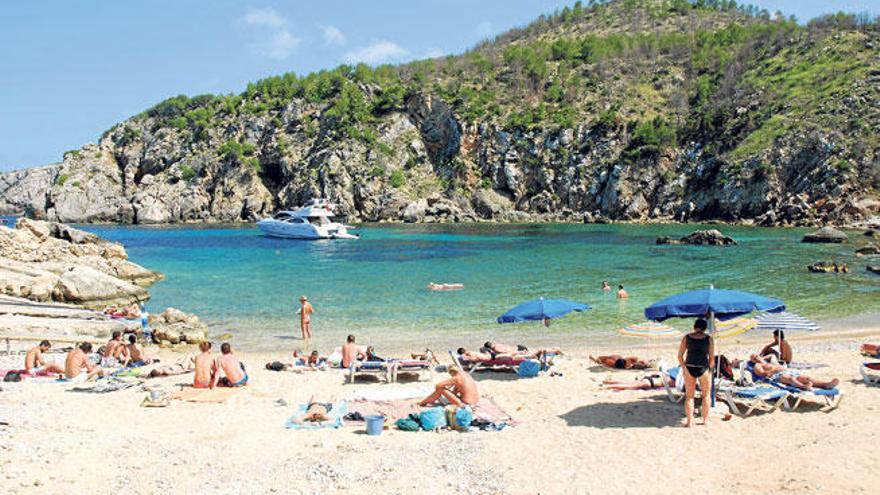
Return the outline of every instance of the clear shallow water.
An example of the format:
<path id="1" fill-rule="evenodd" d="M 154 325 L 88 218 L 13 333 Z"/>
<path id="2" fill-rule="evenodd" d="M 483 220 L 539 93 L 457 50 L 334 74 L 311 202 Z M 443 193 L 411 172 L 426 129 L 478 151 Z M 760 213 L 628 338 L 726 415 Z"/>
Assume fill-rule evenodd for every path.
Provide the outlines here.
<path id="1" fill-rule="evenodd" d="M 798 241 L 807 229 L 722 228 L 741 243 L 735 247 L 656 246 L 653 242 L 658 235 L 682 236 L 698 226 L 650 225 L 372 225 L 360 227 L 361 239 L 354 241 L 291 241 L 264 237 L 254 226 L 164 227 L 122 226 L 82 226 L 88 230 L 126 245 L 131 260 L 167 275 L 167 279 L 153 286 L 148 309 L 155 312 L 170 305 L 199 315 L 210 324 L 214 335 L 231 331 L 238 346 L 261 350 L 300 347 L 297 310 L 299 294 L 307 294 L 316 310 L 313 320 L 314 342 L 321 351 L 340 344 L 348 332 L 380 348 L 445 349 L 458 345 L 475 346 L 490 338 L 523 343 L 607 343 L 624 339 L 615 333 L 621 325 L 644 320 L 642 308 L 672 293 L 707 286 L 742 289 L 784 299 L 790 309 L 815 319 L 880 312 L 880 277 L 864 271 L 864 261 L 852 256 L 852 246 L 803 244 Z M 537 324 L 498 325 L 494 318 L 519 302 L 541 296 L 570 298 L 590 304 L 593 310 L 554 321 L 548 330 Z M 854 271 L 844 275 L 809 274 L 804 265 L 821 259 L 847 261 Z M 602 280 L 625 284 L 631 299 L 622 303 L 600 289 Z M 429 281 L 465 283 L 465 291 L 432 293 L 424 288 Z M 689 321 L 670 322 L 684 329 Z"/>

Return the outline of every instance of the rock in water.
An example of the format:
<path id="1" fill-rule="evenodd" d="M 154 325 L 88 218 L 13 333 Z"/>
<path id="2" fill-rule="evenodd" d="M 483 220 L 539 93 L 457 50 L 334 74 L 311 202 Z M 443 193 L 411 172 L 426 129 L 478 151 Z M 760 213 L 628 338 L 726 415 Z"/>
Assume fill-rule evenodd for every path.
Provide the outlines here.
<path id="1" fill-rule="evenodd" d="M 858 248 L 855 252 L 859 255 L 880 255 L 880 247 L 876 244 L 871 244 Z"/>
<path id="2" fill-rule="evenodd" d="M 704 230 L 696 231 L 684 237 L 677 239 L 667 236 L 661 236 L 656 239 L 656 244 L 678 244 L 722 246 L 731 245 L 736 245 L 737 243 L 733 238 L 724 235 L 715 228 L 710 230 Z"/>
<path id="3" fill-rule="evenodd" d="M 802 242 L 811 243 L 841 243 L 847 240 L 848 236 L 843 232 L 831 227 L 826 226 L 813 233 L 807 234 L 803 237 Z"/>
<path id="4" fill-rule="evenodd" d="M 866 267 L 869 272 L 874 272 L 872 273 L 880 274 L 880 265 L 867 265 Z"/>

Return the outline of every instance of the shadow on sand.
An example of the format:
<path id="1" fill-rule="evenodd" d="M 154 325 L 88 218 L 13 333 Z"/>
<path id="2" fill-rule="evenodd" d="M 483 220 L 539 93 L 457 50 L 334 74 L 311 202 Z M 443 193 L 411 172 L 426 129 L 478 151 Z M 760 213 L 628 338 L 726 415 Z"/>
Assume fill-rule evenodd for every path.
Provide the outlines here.
<path id="1" fill-rule="evenodd" d="M 598 403 L 576 408 L 559 416 L 561 419 L 565 420 L 568 426 L 577 426 L 599 428 L 652 428 L 668 426 L 678 426 L 683 416 L 683 407 L 679 404 L 672 404 L 662 398 L 661 394 L 656 396 L 623 403 Z"/>

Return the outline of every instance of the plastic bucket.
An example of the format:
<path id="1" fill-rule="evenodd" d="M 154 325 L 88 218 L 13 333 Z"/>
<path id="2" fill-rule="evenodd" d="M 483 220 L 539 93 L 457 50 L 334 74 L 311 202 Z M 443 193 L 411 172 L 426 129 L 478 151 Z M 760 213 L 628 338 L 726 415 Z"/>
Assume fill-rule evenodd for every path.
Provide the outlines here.
<path id="1" fill-rule="evenodd" d="M 385 419 L 384 416 L 378 415 L 370 415 L 365 416 L 366 428 L 367 435 L 376 436 L 380 435 L 383 429 Z"/>

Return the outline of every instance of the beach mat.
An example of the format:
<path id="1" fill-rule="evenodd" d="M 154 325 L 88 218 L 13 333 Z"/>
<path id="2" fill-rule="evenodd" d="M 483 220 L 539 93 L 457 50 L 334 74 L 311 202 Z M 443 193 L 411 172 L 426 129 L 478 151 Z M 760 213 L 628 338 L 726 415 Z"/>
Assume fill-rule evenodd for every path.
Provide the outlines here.
<path id="1" fill-rule="evenodd" d="M 172 395 L 172 399 L 180 400 L 188 402 L 209 403 L 223 403 L 243 387 L 219 387 L 212 389 L 199 389 L 191 387 L 186 387 Z"/>
<path id="2" fill-rule="evenodd" d="M 333 405 L 329 415 L 332 420 L 318 423 L 309 422 L 303 423 L 297 423 L 293 421 L 305 414 L 309 404 L 300 404 L 295 413 L 285 422 L 285 427 L 289 429 L 310 430 L 329 428 L 338 428 L 343 426 L 343 418 L 349 411 L 347 401 L 341 401 Z"/>
<path id="3" fill-rule="evenodd" d="M 138 385 L 143 382 L 135 381 L 124 381 L 112 379 L 107 380 L 100 380 L 92 384 L 86 385 L 80 385 L 72 388 L 71 391 L 75 392 L 92 393 L 108 393 L 127 389 Z"/>
<path id="4" fill-rule="evenodd" d="M 407 417 L 412 413 L 418 413 L 426 409 L 418 405 L 421 399 L 404 399 L 400 400 L 366 401 L 353 401 L 348 404 L 349 413 L 359 413 L 362 418 L 371 415 L 381 415 L 385 417 L 392 423 L 398 419 Z M 514 419 L 500 408 L 491 396 L 482 396 L 478 404 L 472 407 L 474 417 L 495 423 L 505 422 L 512 426 L 516 424 Z M 365 421 L 349 420 L 349 422 L 363 424 Z"/>

